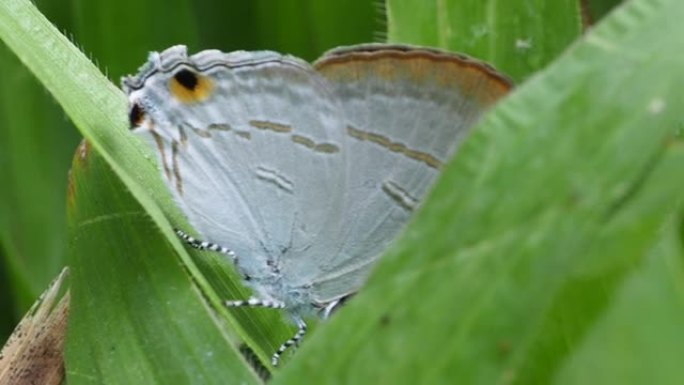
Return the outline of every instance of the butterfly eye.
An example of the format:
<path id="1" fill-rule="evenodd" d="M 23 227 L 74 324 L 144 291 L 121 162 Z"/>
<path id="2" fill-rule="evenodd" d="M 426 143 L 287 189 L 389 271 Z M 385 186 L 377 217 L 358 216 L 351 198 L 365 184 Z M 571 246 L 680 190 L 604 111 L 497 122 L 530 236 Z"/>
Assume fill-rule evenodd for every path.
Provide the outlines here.
<path id="1" fill-rule="evenodd" d="M 210 95 L 213 87 L 213 82 L 209 77 L 198 74 L 188 69 L 181 69 L 173 75 L 168 84 L 171 94 L 183 103 L 191 103 L 203 101 Z"/>
<path id="2" fill-rule="evenodd" d="M 136 128 L 141 125 L 144 119 L 145 115 L 144 111 L 138 103 L 134 103 L 130 109 L 129 113 L 129 117 L 130 129 L 132 130 Z"/>

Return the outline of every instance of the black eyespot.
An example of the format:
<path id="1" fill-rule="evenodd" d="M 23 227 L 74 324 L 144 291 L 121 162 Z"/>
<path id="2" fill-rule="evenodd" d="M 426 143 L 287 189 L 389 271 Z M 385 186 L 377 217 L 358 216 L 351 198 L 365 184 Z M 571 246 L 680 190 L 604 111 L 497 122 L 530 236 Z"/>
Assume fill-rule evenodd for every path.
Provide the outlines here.
<path id="1" fill-rule="evenodd" d="M 182 86 L 188 90 L 193 91 L 197 86 L 199 81 L 197 75 L 191 71 L 186 69 L 182 69 L 174 75 L 174 79 Z"/>
<path id="2" fill-rule="evenodd" d="M 143 122 L 144 116 L 144 112 L 143 110 L 138 103 L 135 103 L 130 109 L 129 114 L 129 118 L 130 128 L 131 130 L 137 127 Z"/>

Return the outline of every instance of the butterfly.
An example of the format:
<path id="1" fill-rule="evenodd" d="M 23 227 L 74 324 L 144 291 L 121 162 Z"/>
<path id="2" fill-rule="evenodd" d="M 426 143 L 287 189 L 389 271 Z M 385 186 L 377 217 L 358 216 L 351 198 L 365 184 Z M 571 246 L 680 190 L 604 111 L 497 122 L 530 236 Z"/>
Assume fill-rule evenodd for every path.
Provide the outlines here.
<path id="1" fill-rule="evenodd" d="M 284 351 L 301 340 L 307 329 L 304 317 L 316 313 L 325 318 L 361 288 L 379 257 L 411 218 L 442 169 L 479 117 L 511 88 L 509 80 L 486 64 L 462 55 L 427 48 L 380 44 L 367 44 L 333 49 L 312 64 L 292 56 L 266 51 L 226 53 L 209 49 L 188 57 L 185 46 L 174 46 L 160 53 L 152 53 L 136 75 L 124 78 L 122 83 L 129 100 L 130 130 L 144 138 L 156 155 L 163 180 L 180 208 L 202 240 L 196 239 L 179 229 L 176 233 L 191 247 L 218 252 L 231 259 L 246 285 L 253 290 L 254 298 L 225 302 L 229 306 L 247 306 L 286 309 L 298 327 L 297 333 L 279 347 L 271 359 L 275 367 Z"/>

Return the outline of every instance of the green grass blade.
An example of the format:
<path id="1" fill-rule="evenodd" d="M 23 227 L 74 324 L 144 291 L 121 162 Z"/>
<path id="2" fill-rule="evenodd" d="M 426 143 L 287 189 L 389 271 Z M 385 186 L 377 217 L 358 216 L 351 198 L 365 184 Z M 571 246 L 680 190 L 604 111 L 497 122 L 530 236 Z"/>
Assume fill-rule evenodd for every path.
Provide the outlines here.
<path id="1" fill-rule="evenodd" d="M 684 3 L 677 0 L 636 0 L 608 17 L 565 55 L 503 102 L 482 122 L 449 165 L 428 200 L 400 241 L 381 261 L 374 275 L 358 296 L 301 348 L 296 358 L 273 383 L 294 384 L 305 375 L 313 383 L 395 383 L 492 383 L 551 384 L 562 366 L 595 329 L 602 314 L 609 312 L 624 281 L 639 267 L 682 194 L 684 183 L 676 166 L 682 159 L 667 140 L 681 119 L 679 106 L 684 99 L 684 90 L 674 81 L 684 64 L 684 52 L 678 49 L 683 31 Z M 672 327 L 662 330 L 665 339 Z"/>
<path id="2" fill-rule="evenodd" d="M 538 1 L 522 0 L 497 1 L 493 0 L 387 0 L 388 36 L 389 41 L 433 46 L 469 54 L 492 64 L 498 69 L 518 81 L 524 79 L 554 60 L 581 33 L 581 24 L 578 0 Z"/>

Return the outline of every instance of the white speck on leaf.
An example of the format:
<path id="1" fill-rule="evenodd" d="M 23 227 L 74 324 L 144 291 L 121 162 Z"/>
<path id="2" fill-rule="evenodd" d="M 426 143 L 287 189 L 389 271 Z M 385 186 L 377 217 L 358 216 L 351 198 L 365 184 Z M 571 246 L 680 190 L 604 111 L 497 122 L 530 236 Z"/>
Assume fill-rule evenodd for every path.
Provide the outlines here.
<path id="1" fill-rule="evenodd" d="M 648 106 L 648 110 L 650 113 L 655 115 L 663 112 L 666 106 L 666 102 L 662 99 L 657 97 L 652 99 Z"/>
<path id="2" fill-rule="evenodd" d="M 515 42 L 515 48 L 519 51 L 526 51 L 532 48 L 532 42 L 531 38 L 521 39 L 523 38 L 517 38 Z"/>
<path id="3" fill-rule="evenodd" d="M 480 24 L 482 25 L 476 25 L 471 27 L 470 29 L 472 36 L 474 40 L 482 38 L 488 34 L 488 29 L 486 25 L 484 24 Z"/>

